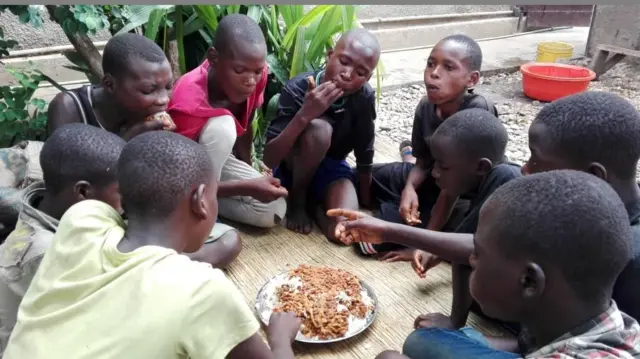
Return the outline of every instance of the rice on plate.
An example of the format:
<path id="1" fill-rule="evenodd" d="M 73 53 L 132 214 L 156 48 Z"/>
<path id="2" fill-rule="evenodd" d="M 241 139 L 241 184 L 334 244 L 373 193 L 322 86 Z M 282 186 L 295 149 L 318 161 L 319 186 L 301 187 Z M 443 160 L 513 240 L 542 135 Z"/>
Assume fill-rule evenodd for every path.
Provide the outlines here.
<path id="1" fill-rule="evenodd" d="M 296 340 L 313 342 L 334 341 L 351 337 L 366 329 L 372 322 L 375 316 L 376 306 L 375 298 L 356 276 L 343 270 L 325 267 L 315 267 L 302 265 L 287 272 L 273 277 L 259 292 L 256 305 L 256 309 L 260 318 L 265 324 L 269 322 L 270 317 L 273 312 L 293 312 L 302 320 L 302 326 Z"/>

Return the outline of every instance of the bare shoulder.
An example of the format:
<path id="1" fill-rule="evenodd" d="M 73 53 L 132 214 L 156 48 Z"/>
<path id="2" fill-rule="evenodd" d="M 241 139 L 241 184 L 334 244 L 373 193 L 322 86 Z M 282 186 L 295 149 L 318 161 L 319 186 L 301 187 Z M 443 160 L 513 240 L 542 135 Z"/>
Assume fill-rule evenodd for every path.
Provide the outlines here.
<path id="1" fill-rule="evenodd" d="M 77 104 L 70 95 L 64 92 L 60 92 L 52 100 L 49 105 L 47 116 L 48 123 L 47 126 L 47 131 L 49 135 L 58 128 L 66 124 L 82 122 Z"/>

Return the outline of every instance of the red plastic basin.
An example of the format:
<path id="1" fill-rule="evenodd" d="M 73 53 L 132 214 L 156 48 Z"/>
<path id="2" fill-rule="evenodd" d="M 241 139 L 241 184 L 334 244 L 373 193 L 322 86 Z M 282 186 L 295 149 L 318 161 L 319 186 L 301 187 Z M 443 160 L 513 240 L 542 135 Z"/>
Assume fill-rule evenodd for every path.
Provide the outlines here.
<path id="1" fill-rule="evenodd" d="M 590 81 L 596 77 L 595 73 L 589 69 L 583 67 L 565 64 L 551 63 L 528 63 L 521 66 L 523 91 L 526 96 L 536 100 L 548 102 L 567 96 L 584 91 L 588 88 Z"/>

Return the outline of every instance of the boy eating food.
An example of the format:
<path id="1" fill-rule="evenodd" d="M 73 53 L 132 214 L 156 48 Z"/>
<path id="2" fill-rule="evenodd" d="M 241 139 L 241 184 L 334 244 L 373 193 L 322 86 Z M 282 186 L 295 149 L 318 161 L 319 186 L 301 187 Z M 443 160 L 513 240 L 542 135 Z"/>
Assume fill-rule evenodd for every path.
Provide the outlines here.
<path id="1" fill-rule="evenodd" d="M 328 51 L 326 70 L 302 73 L 291 79 L 281 91 L 276 117 L 272 121 L 267 131 L 267 142 L 264 152 L 264 163 L 274 169 L 275 175 L 289 191 L 287 210 L 287 227 L 293 231 L 305 234 L 311 233 L 314 216 L 328 240 L 337 241 L 333 234 L 336 221 L 326 217 L 323 210 L 316 211 L 317 207 L 326 208 L 359 208 L 358 191 L 362 204 L 368 205 L 369 201 L 375 130 L 375 92 L 368 83 L 378 63 L 380 52 L 378 41 L 372 34 L 363 29 L 353 29 L 343 34 L 333 50 Z M 353 178 L 353 171 L 345 160 L 352 150 L 356 156 L 358 178 Z M 359 192 L 354 185 L 355 180 L 359 185 Z"/>
<path id="2" fill-rule="evenodd" d="M 57 94 L 49 105 L 47 134 L 51 135 L 57 128 L 69 123 L 82 123 L 97 127 L 119 135 L 128 140 L 141 133 L 156 130 L 172 130 L 176 127 L 165 113 L 173 85 L 173 76 L 170 65 L 163 51 L 155 42 L 141 35 L 127 33 L 113 36 L 105 46 L 102 58 L 102 66 L 104 73 L 100 85 L 89 85 Z"/>
<path id="3" fill-rule="evenodd" d="M 214 174 L 219 183 L 220 216 L 234 221 L 262 228 L 270 228 L 280 223 L 285 214 L 287 192 L 276 178 L 264 176 L 252 167 L 251 151 L 253 140 L 253 120 L 255 111 L 263 104 L 268 72 L 266 43 L 262 31 L 256 22 L 246 15 L 235 14 L 224 16 L 217 27 L 214 45 L 208 50 L 206 60 L 199 66 L 177 80 L 168 111 L 177 126 L 176 132 L 205 146 L 214 164 Z M 234 230 L 230 226 L 218 222 L 213 230 L 218 233 Z"/>
<path id="4" fill-rule="evenodd" d="M 294 358 L 291 345 L 300 327 L 300 321 L 291 313 L 276 313 L 271 317 L 267 332 L 270 348 L 264 344 L 258 333 L 260 325 L 239 291 L 222 271 L 202 262 L 192 261 L 180 252 L 193 253 L 199 250 L 212 229 L 217 215 L 217 183 L 209 156 L 203 146 L 173 132 L 155 131 L 137 136 L 126 144 L 117 166 L 122 202 L 130 219 L 126 228 L 117 211 L 102 202 L 88 200 L 73 206 L 63 215 L 53 241 L 20 306 L 17 323 L 3 359 L 60 359 L 70 357 L 100 359 L 133 358 L 177 359 L 182 358 L 228 358 L 233 359 L 256 358 Z"/>
<path id="5" fill-rule="evenodd" d="M 565 170 L 547 172 L 524 177 L 504 185 L 493 194 L 482 208 L 479 225 L 474 240 L 475 246 L 470 261 L 473 268 L 470 285 L 470 290 L 484 312 L 493 317 L 506 321 L 520 322 L 528 329 L 534 341 L 519 354 L 492 349 L 482 335 L 469 327 L 461 331 L 436 328 L 419 329 L 411 334 L 404 343 L 403 354 L 389 352 L 381 354 L 378 358 L 532 358 L 635 358 L 640 356 L 640 327 L 634 319 L 620 311 L 611 296 L 617 278 L 632 255 L 632 236 L 625 207 L 620 198 L 607 183 L 591 175 L 581 172 Z"/>
<path id="6" fill-rule="evenodd" d="M 482 61 L 482 51 L 477 42 L 465 35 L 458 34 L 446 37 L 438 42 L 429 55 L 424 73 L 424 81 L 427 93 L 416 108 L 412 132 L 412 140 L 403 147 L 405 158 L 412 153 L 413 160 L 374 166 L 372 191 L 374 197 L 380 204 L 380 218 L 384 220 L 418 226 L 432 230 L 453 231 L 461 222 L 470 204 L 468 198 L 459 199 L 438 187 L 430 173 L 434 164 L 434 159 L 430 149 L 430 143 L 437 128 L 446 120 L 456 113 L 468 109 L 483 109 L 498 117 L 497 111 L 493 103 L 483 96 L 473 92 L 473 87 L 478 83 Z M 419 256 L 428 257 L 426 253 L 414 253 L 411 248 L 380 253 L 362 245 L 358 250 L 365 255 L 380 255 L 382 259 L 393 261 L 400 260 L 407 261 Z"/>
<path id="7" fill-rule="evenodd" d="M 19 305 L 56 233 L 60 219 L 70 206 L 81 201 L 90 199 L 102 201 L 120 212 L 120 197 L 117 178 L 117 162 L 126 142 L 114 134 L 84 124 L 68 124 L 57 129 L 44 144 L 40 153 L 40 161 L 44 181 L 35 182 L 25 189 L 22 195 L 22 208 L 19 214 L 17 226 L 0 247 L 0 357 L 5 348 L 12 330 L 16 322 Z"/>
<path id="8" fill-rule="evenodd" d="M 503 124 L 488 111 L 480 109 L 469 109 L 458 112 L 450 117 L 437 128 L 429 144 L 434 161 L 432 175 L 437 185 L 445 191 L 458 197 L 464 196 L 470 199 L 470 206 L 459 226 L 451 233 L 432 231 L 379 220 L 380 225 L 388 226 L 397 232 L 398 239 L 393 239 L 392 243 L 364 243 L 371 251 L 380 252 L 395 250 L 408 247 L 422 249 L 427 249 L 412 242 L 403 242 L 405 233 L 419 233 L 440 245 L 446 246 L 454 244 L 457 238 L 469 236 L 476 232 L 480 209 L 491 193 L 504 184 L 521 176 L 520 167 L 510 163 L 502 163 L 508 140 L 508 134 Z M 452 255 L 444 259 L 452 261 L 453 287 L 452 320 L 458 327 L 465 324 L 471 301 L 468 287 L 470 269 L 467 265 L 455 263 L 466 263 L 469 254 L 460 252 L 460 248 L 451 247 Z M 429 266 L 415 268 L 418 273 L 424 276 Z M 329 216 L 340 216 L 341 211 L 330 211 Z M 440 254 L 440 247 L 434 247 L 436 251 L 429 253 Z M 438 264 L 438 260 L 429 263 L 431 267 Z M 344 227 L 339 225 L 338 232 Z"/>

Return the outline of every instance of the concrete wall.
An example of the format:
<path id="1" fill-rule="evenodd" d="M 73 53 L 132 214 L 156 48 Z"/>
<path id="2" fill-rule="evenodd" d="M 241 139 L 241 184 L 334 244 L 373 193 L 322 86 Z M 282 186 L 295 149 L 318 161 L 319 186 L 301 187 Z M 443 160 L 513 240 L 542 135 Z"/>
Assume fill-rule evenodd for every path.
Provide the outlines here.
<path id="1" fill-rule="evenodd" d="M 17 50 L 39 48 L 52 46 L 69 45 L 69 41 L 61 29 L 59 25 L 49 20 L 49 16 L 45 11 L 43 14 L 43 24 L 41 28 L 36 28 L 29 24 L 21 24 L 17 16 L 13 15 L 10 11 L 6 10 L 0 16 L 0 25 L 3 29 L 5 38 L 18 41 L 18 46 L 13 49 Z M 106 30 L 93 37 L 93 41 L 105 41 L 109 39 L 110 33 Z"/>
<path id="2" fill-rule="evenodd" d="M 589 56 L 593 56 L 598 44 L 605 44 L 619 46 L 635 50 L 640 50 L 640 11 L 640 4 L 635 5 L 596 5 L 595 8 L 587 46 L 587 52 Z"/>
<path id="3" fill-rule="evenodd" d="M 374 5 L 363 5 L 358 8 L 357 13 L 358 18 L 363 19 L 427 15 L 434 15 L 456 13 L 466 13 L 511 10 L 511 5 Z M 67 45 L 68 41 L 59 26 L 48 20 L 48 15 L 43 16 L 46 20 L 41 29 L 36 29 L 29 25 L 20 24 L 16 16 L 7 11 L 0 15 L 0 25 L 4 30 L 6 38 L 14 39 L 18 41 L 19 45 L 14 49 L 28 49 L 52 46 Z M 110 36 L 109 31 L 103 31 L 94 37 L 94 41 L 107 40 Z"/>

